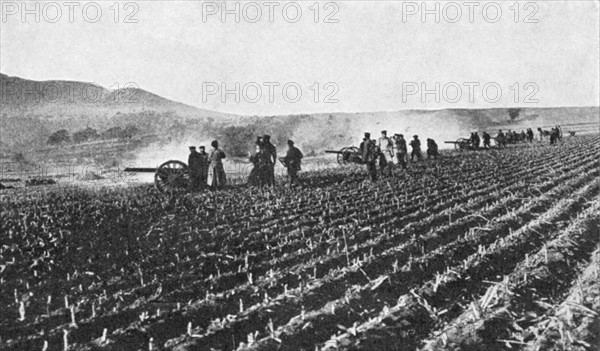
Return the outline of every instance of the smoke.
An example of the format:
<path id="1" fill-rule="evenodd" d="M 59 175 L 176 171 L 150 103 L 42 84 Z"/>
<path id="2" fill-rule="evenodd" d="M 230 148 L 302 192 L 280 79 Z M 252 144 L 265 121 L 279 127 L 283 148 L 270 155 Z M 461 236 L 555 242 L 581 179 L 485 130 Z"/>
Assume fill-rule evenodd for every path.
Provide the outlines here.
<path id="1" fill-rule="evenodd" d="M 468 137 L 471 131 L 461 123 L 460 116 L 449 110 L 439 111 L 410 111 L 350 114 L 336 114 L 331 117 L 323 116 L 312 116 L 301 123 L 293 133 L 292 137 L 299 148 L 307 155 L 309 150 L 314 150 L 321 154 L 326 149 L 332 149 L 336 150 L 349 146 L 358 146 L 362 140 L 363 132 L 370 132 L 373 139 L 379 138 L 381 130 L 387 130 L 389 138 L 395 133 L 403 134 L 407 141 L 411 141 L 414 135 L 418 135 L 424 146 L 428 137 L 435 140 L 440 148 L 453 148 L 452 144 L 444 144 L 444 141 L 455 141 L 461 137 Z M 189 153 L 188 146 L 197 146 L 204 145 L 209 154 L 211 149 L 210 143 L 213 139 L 199 134 L 189 135 L 177 140 L 166 143 L 157 143 L 139 151 L 134 160 L 134 167 L 156 167 L 169 160 L 178 160 L 186 163 Z M 245 172 L 251 167 L 246 160 L 234 159 L 228 154 L 223 164 L 228 172 Z M 288 146 L 279 142 L 277 146 L 278 156 L 284 156 Z"/>
<path id="2" fill-rule="evenodd" d="M 161 164 L 169 160 L 178 160 L 187 163 L 189 152 L 189 146 L 195 146 L 198 148 L 201 144 L 206 147 L 207 152 L 211 150 L 210 143 L 212 141 L 205 138 L 202 139 L 189 137 L 179 140 L 175 140 L 167 143 L 157 142 L 138 152 L 133 162 L 136 164 L 136 167 L 157 167 Z"/>

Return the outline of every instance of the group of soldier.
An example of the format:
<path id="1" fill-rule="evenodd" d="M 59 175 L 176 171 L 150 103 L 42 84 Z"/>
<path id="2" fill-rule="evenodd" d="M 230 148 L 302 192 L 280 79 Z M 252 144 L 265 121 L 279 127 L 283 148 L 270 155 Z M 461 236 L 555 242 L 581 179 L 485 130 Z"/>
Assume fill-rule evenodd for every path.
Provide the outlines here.
<path id="1" fill-rule="evenodd" d="M 379 139 L 373 141 L 369 132 L 364 133 L 364 137 L 359 149 L 362 162 L 365 164 L 371 180 L 376 181 L 379 173 L 384 177 L 393 175 L 394 162 L 403 169 L 407 168 L 408 158 L 407 142 L 402 134 L 396 134 L 388 138 L 387 131 L 383 130 Z M 200 152 L 196 152 L 196 147 L 190 146 L 190 154 L 188 160 L 190 179 L 190 188 L 195 191 L 208 186 L 214 189 L 223 187 L 227 182 L 222 160 L 227 156 L 220 148 L 217 140 L 211 142 L 212 149 L 210 153 L 206 153 L 204 145 L 199 147 Z M 257 138 L 255 144 L 255 153 L 248 157 L 254 166 L 248 178 L 248 184 L 261 187 L 275 185 L 275 166 L 278 159 L 276 146 L 272 144 L 268 134 Z M 288 149 L 285 157 L 279 159 L 287 170 L 290 185 L 296 184 L 298 180 L 298 173 L 301 169 L 303 154 L 294 144 L 294 140 L 287 140 Z M 509 130 L 505 133 L 500 129 L 495 139 L 498 147 L 505 147 L 507 143 L 513 143 L 521 141 L 533 142 L 534 136 L 532 129 L 519 133 Z M 469 141 L 473 149 L 489 149 L 491 145 L 491 135 L 484 131 L 481 138 L 477 132 L 472 132 Z M 411 147 L 410 162 L 422 160 L 421 142 L 418 135 L 414 135 L 412 140 L 408 143 Z M 549 132 L 538 129 L 541 139 L 548 135 L 551 145 L 562 139 L 562 133 L 558 125 Z M 427 138 L 427 158 L 437 159 L 439 155 L 438 146 L 433 139 Z"/>
<path id="2" fill-rule="evenodd" d="M 215 140 L 211 143 L 212 149 L 210 153 L 206 153 L 204 146 L 199 146 L 199 153 L 194 146 L 189 146 L 190 152 L 188 157 L 189 181 L 191 191 L 197 191 L 207 187 L 214 189 L 221 188 L 227 184 L 226 174 L 224 169 L 222 160 L 226 158 L 225 154 L 219 147 L 219 142 Z M 255 153 L 250 155 L 250 160 L 254 166 L 248 178 L 248 184 L 261 187 L 275 185 L 275 165 L 277 161 L 277 149 L 271 142 L 269 134 L 261 137 L 257 137 L 255 144 Z M 295 146 L 293 140 L 287 140 L 288 148 L 286 156 L 279 159 L 287 169 L 290 185 L 296 184 L 298 178 L 297 174 L 301 169 L 302 152 Z"/>
<path id="3" fill-rule="evenodd" d="M 373 141 L 369 132 L 364 133 L 364 137 L 359 148 L 362 161 L 365 164 L 371 180 L 373 181 L 377 180 L 378 174 L 377 166 L 379 165 L 379 172 L 383 176 L 390 176 L 393 174 L 394 162 L 395 157 L 396 163 L 403 169 L 407 169 L 408 155 L 407 142 L 402 134 L 395 134 L 391 138 L 387 136 L 387 131 L 383 130 L 379 139 Z M 418 161 L 423 159 L 421 148 L 421 142 L 418 135 L 414 135 L 409 144 L 411 147 L 411 153 L 410 157 L 411 163 L 416 158 Z M 427 157 L 436 159 L 439 155 L 438 146 L 433 139 L 427 139 Z"/>
<path id="4" fill-rule="evenodd" d="M 248 184 L 260 187 L 275 185 L 275 166 L 278 159 L 276 146 L 271 143 L 269 134 L 261 137 L 257 137 L 255 144 L 255 153 L 248 156 L 254 166 L 248 178 Z M 285 157 L 279 159 L 286 168 L 290 185 L 296 184 L 298 178 L 297 174 L 301 169 L 301 161 L 303 157 L 302 153 L 294 144 L 294 140 L 287 140 L 288 149 Z"/>
<path id="5" fill-rule="evenodd" d="M 519 133 L 515 131 L 508 130 L 505 134 L 501 129 L 495 139 L 499 147 L 506 147 L 507 144 L 513 144 L 527 142 L 532 143 L 534 140 L 534 133 L 531 128 L 527 128 L 526 132 L 524 130 Z M 559 125 L 555 126 L 549 131 L 544 130 L 541 128 L 537 129 L 540 136 L 540 140 L 542 140 L 546 137 L 549 137 L 550 141 L 550 144 L 554 144 L 558 141 L 562 140 L 562 131 Z"/>
<path id="6" fill-rule="evenodd" d="M 557 126 L 551 129 L 549 137 L 550 139 L 550 143 L 551 145 L 555 144 L 559 141 L 562 141 L 562 131 L 560 127 L 560 126 L 557 125 Z M 542 136 L 543 135 L 543 131 L 539 128 L 541 132 Z"/>
<path id="7" fill-rule="evenodd" d="M 211 145 L 212 149 L 209 155 L 205 150 L 205 146 L 199 146 L 199 153 L 194 145 L 189 147 L 190 153 L 188 157 L 188 164 L 190 183 L 189 181 L 191 191 L 197 191 L 208 186 L 212 188 L 217 189 L 226 185 L 227 180 L 222 161 L 226 156 L 224 152 L 219 148 L 219 144 L 217 140 L 212 140 Z M 209 183 L 209 174 L 213 175 Z"/>

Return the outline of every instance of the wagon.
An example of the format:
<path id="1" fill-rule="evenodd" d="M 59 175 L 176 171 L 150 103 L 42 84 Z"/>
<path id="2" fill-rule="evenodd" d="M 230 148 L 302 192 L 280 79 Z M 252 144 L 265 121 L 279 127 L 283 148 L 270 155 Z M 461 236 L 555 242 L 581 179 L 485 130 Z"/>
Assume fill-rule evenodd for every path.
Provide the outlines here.
<path id="1" fill-rule="evenodd" d="M 165 162 L 156 168 L 139 168 L 129 167 L 124 169 L 125 172 L 144 173 L 154 173 L 154 183 L 156 188 L 163 193 L 172 193 L 189 189 L 190 182 L 188 165 L 183 162 L 176 160 L 170 160 Z"/>

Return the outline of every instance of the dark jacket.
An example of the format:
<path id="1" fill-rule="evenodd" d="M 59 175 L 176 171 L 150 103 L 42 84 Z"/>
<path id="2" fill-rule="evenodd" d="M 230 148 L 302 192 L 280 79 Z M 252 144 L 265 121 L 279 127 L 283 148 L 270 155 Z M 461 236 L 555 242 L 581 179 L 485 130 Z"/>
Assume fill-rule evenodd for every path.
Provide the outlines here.
<path id="1" fill-rule="evenodd" d="M 300 170 L 301 168 L 301 159 L 303 158 L 303 154 L 302 153 L 299 149 L 294 146 L 289 146 L 287 153 L 284 159 L 284 163 L 286 164 L 288 168 L 295 170 Z"/>
<path id="2" fill-rule="evenodd" d="M 274 165 L 277 160 L 277 156 L 276 147 L 269 141 L 265 141 L 263 147 L 264 152 L 266 152 L 269 157 L 269 162 Z"/>
<path id="3" fill-rule="evenodd" d="M 360 151 L 362 156 L 363 162 L 367 163 L 376 161 L 377 155 L 377 147 L 374 141 L 370 139 L 365 139 L 360 145 Z"/>
<path id="4" fill-rule="evenodd" d="M 410 143 L 410 144 L 414 151 L 419 150 L 420 152 L 421 143 L 419 139 L 413 139 Z"/>
<path id="5" fill-rule="evenodd" d="M 203 163 L 202 155 L 195 151 L 190 153 L 188 157 L 188 165 L 190 173 L 190 174 L 194 175 L 198 175 L 202 174 L 204 166 L 204 161 Z"/>

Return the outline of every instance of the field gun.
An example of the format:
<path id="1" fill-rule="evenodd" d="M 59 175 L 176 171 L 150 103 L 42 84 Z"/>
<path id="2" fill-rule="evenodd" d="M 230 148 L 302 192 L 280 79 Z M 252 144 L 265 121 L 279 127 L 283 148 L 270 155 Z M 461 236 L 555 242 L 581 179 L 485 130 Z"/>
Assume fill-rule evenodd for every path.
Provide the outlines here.
<path id="1" fill-rule="evenodd" d="M 475 147 L 470 139 L 464 138 L 460 138 L 455 141 L 446 141 L 443 143 L 450 144 L 454 144 L 455 149 L 460 151 L 467 150 L 471 150 L 475 149 Z"/>
<path id="2" fill-rule="evenodd" d="M 144 173 L 154 173 L 154 183 L 156 188 L 163 193 L 171 193 L 188 189 L 190 183 L 188 166 L 183 162 L 176 160 L 170 160 L 165 162 L 156 168 L 141 168 L 129 167 L 124 169 L 125 172 Z"/>
<path id="3" fill-rule="evenodd" d="M 360 151 L 358 147 L 345 147 L 338 151 L 332 150 L 326 150 L 325 153 L 337 154 L 337 162 L 340 164 L 348 164 L 352 163 L 357 164 L 362 164 L 363 162 L 362 157 Z"/>

